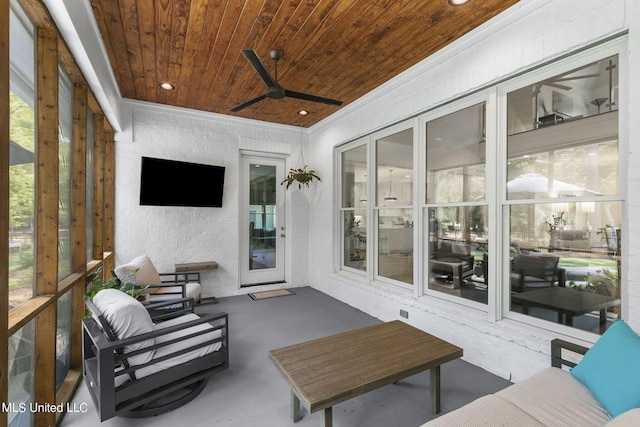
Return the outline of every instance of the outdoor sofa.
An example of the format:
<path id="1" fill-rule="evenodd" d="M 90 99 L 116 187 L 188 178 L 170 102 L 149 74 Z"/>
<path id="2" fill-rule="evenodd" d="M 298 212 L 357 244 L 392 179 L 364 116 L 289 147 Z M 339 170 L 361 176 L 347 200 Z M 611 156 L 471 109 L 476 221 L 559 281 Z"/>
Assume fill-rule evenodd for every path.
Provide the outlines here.
<path id="1" fill-rule="evenodd" d="M 455 426 L 459 427 L 482 426 L 600 426 L 615 427 L 640 425 L 640 338 L 623 320 L 617 320 L 590 349 L 560 340 L 552 340 L 552 365 L 529 378 L 506 388 L 494 394 L 484 396 L 456 410 L 443 415 L 423 425 L 422 427 Z M 574 362 L 581 354 L 585 354 L 578 364 Z"/>

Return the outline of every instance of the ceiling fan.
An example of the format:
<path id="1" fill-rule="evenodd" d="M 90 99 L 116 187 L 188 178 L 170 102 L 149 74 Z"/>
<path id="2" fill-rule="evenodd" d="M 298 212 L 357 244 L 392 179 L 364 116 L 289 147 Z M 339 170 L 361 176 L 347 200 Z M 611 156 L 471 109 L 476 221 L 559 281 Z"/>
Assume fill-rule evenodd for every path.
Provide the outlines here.
<path id="1" fill-rule="evenodd" d="M 285 97 L 289 97 L 337 106 L 341 105 L 342 101 L 294 91 L 286 90 L 279 85 L 277 81 L 277 61 L 283 57 L 283 50 L 270 50 L 270 56 L 274 62 L 274 76 L 273 78 L 267 70 L 255 51 L 248 49 L 243 49 L 242 52 L 247 59 L 256 70 L 267 86 L 266 92 L 259 96 L 243 103 L 230 110 L 233 112 L 237 112 L 266 98 L 277 99 L 281 99 Z"/>

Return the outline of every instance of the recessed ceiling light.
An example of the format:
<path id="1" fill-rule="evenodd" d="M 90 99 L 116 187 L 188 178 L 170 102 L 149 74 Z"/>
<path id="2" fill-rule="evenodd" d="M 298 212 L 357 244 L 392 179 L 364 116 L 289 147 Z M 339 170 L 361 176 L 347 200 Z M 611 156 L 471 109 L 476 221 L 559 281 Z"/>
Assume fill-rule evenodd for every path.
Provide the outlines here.
<path id="1" fill-rule="evenodd" d="M 160 86 L 162 89 L 169 90 L 173 90 L 174 88 L 174 86 L 169 83 L 168 83 L 164 82 L 166 83 L 161 83 Z"/>
<path id="2" fill-rule="evenodd" d="M 298 115 L 305 116 L 309 114 L 306 110 L 301 110 L 297 113 L 300 114 Z"/>
<path id="3" fill-rule="evenodd" d="M 456 7 L 456 6 L 460 6 L 468 2 L 468 0 L 448 0 L 449 5 Z"/>

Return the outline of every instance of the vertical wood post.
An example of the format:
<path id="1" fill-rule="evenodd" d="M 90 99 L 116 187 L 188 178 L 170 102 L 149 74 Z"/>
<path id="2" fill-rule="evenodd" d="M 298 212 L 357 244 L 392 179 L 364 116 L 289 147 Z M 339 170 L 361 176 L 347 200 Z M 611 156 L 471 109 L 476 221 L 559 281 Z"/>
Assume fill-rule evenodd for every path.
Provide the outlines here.
<path id="1" fill-rule="evenodd" d="M 51 295 L 57 293 L 58 251 L 59 170 L 58 133 L 58 43 L 56 31 L 49 29 L 37 28 L 37 63 L 36 154 L 36 295 Z M 55 403 L 56 318 L 57 312 L 57 304 L 50 304 L 36 319 L 34 402 L 40 404 Z M 37 412 L 34 417 L 36 426 L 47 426 L 55 424 L 55 412 Z"/>
<path id="2" fill-rule="evenodd" d="M 86 217 L 86 183 L 87 173 L 93 173 L 86 170 L 87 118 L 87 102 L 88 90 L 86 85 L 76 84 L 74 88 L 72 160 L 72 192 L 71 196 L 72 214 L 72 229 L 71 236 L 73 244 L 71 257 L 72 261 L 72 272 L 85 271 L 87 262 Z M 81 363 L 81 320 L 85 314 L 83 297 L 85 292 L 84 278 L 72 289 L 72 295 L 71 352 L 70 364 L 72 368 L 79 367 Z"/>
<path id="3" fill-rule="evenodd" d="M 0 0 L 0 112 L 9 112 L 9 0 Z M 9 114 L 0 113 L 0 201 L 0 218 L 9 218 L 9 206 L 4 202 L 9 200 L 9 168 L 10 158 Z M 0 402 L 8 402 L 8 317 L 5 312 L 0 318 Z M 3 243 L 0 247 L 0 307 L 8 307 L 8 264 L 9 250 L 8 245 Z M 0 236 L 8 236 L 9 230 L 8 221 L 0 221 Z M 6 426 L 8 421 L 6 412 L 0 412 L 0 426 Z"/>
<path id="4" fill-rule="evenodd" d="M 104 221 L 104 206 L 105 158 L 105 117 L 101 114 L 94 114 L 94 178 L 93 182 L 94 190 L 94 203 L 93 210 L 94 216 L 93 231 L 93 259 L 102 260 L 104 249 L 104 231 L 103 227 Z"/>

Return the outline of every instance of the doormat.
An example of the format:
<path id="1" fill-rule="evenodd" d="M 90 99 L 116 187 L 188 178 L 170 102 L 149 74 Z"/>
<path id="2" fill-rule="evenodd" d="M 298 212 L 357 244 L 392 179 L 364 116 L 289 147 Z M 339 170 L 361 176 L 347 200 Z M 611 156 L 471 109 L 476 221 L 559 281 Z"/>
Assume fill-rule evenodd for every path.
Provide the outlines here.
<path id="1" fill-rule="evenodd" d="M 288 289 L 281 289 L 279 290 L 265 291 L 261 292 L 251 293 L 247 294 L 254 300 L 259 300 L 266 299 L 283 296 L 291 295 L 295 295 L 295 293 Z"/>

